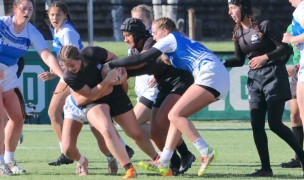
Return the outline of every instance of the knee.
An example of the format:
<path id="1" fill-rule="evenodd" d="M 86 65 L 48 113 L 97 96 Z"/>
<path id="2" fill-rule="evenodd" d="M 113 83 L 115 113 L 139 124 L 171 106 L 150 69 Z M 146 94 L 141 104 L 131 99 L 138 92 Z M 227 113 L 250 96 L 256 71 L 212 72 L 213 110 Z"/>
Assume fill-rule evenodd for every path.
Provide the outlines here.
<path id="1" fill-rule="evenodd" d="M 269 127 L 271 131 L 277 134 L 280 130 L 283 125 L 284 127 L 283 123 L 277 122 L 279 123 L 273 124 L 275 123 L 269 123 Z"/>
<path id="2" fill-rule="evenodd" d="M 182 117 L 182 116 L 177 113 L 178 112 L 170 111 L 168 115 L 169 122 L 174 124 L 175 123 L 179 120 L 178 119 Z"/>

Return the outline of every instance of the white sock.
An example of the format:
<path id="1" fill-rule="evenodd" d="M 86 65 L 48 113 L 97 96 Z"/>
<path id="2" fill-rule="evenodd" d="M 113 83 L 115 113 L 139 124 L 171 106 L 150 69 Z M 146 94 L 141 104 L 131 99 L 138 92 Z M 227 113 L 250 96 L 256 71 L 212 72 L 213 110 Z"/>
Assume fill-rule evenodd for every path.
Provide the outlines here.
<path id="1" fill-rule="evenodd" d="M 159 161 L 165 166 L 168 166 L 170 164 L 170 160 L 173 154 L 173 151 L 166 148 L 165 147 L 162 153 L 161 153 Z"/>
<path id="2" fill-rule="evenodd" d="M 63 153 L 62 144 L 61 140 L 59 143 L 61 153 Z"/>
<path id="3" fill-rule="evenodd" d="M 1 154 L 0 157 L 0 164 L 5 164 L 4 155 L 5 154 Z"/>
<path id="4" fill-rule="evenodd" d="M 8 163 L 14 161 L 15 152 L 5 151 L 4 156 L 5 163 Z"/>
<path id="5" fill-rule="evenodd" d="M 199 138 L 193 142 L 194 145 L 198 150 L 202 156 L 204 156 L 208 155 L 208 149 L 209 145 L 206 143 L 207 142 L 202 139 L 204 138 Z"/>
<path id="6" fill-rule="evenodd" d="M 85 157 L 81 155 L 80 159 L 76 162 L 80 165 L 82 165 L 85 161 Z"/>
<path id="7" fill-rule="evenodd" d="M 126 144 L 124 140 L 123 141 L 122 137 L 120 137 L 120 140 L 125 148 Z"/>

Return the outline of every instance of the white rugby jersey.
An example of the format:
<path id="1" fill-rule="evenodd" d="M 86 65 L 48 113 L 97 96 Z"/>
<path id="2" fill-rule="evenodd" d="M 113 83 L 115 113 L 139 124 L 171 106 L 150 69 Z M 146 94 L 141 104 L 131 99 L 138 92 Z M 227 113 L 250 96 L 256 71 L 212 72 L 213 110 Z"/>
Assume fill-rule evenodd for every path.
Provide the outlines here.
<path id="1" fill-rule="evenodd" d="M 80 50 L 83 48 L 83 45 L 79 34 L 71 23 L 67 21 L 65 21 L 59 31 L 57 32 L 56 33 L 54 29 L 54 37 L 53 44 L 54 50 L 56 54 L 57 55 L 61 47 L 67 45 L 72 45 L 76 47 Z"/>
<path id="2" fill-rule="evenodd" d="M 200 43 L 190 39 L 184 36 L 178 32 L 173 32 L 156 42 L 153 46 L 165 54 L 175 68 L 182 69 L 191 72 L 198 68 L 199 69 L 205 64 L 209 62 L 213 62 L 220 63 L 220 61 L 216 55 L 215 55 L 203 45 Z"/>
<path id="3" fill-rule="evenodd" d="M 48 48 L 48 47 L 41 33 L 29 22 L 26 24 L 22 32 L 17 34 L 14 30 L 14 24 L 13 22 L 14 16 L 4 16 L 0 17 L 0 63 L 10 66 L 17 64 L 19 58 L 23 56 L 32 44 L 36 51 L 40 52 L 43 50 Z"/>

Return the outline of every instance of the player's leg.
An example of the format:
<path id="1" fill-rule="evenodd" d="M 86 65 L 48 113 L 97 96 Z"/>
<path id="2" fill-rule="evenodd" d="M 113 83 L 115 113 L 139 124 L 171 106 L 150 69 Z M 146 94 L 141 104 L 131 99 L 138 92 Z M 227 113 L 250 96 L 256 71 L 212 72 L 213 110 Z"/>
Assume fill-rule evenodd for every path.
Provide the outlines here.
<path id="1" fill-rule="evenodd" d="M 73 161 L 66 157 L 62 152 L 61 138 L 62 134 L 63 118 L 63 108 L 66 98 L 70 93 L 69 89 L 64 81 L 60 80 L 57 85 L 55 89 L 55 93 L 53 95 L 49 106 L 48 113 L 54 132 L 58 140 L 60 148 L 61 153 L 58 159 L 48 162 L 49 165 L 54 166 L 59 166 L 65 164 L 69 164 L 73 163 Z"/>

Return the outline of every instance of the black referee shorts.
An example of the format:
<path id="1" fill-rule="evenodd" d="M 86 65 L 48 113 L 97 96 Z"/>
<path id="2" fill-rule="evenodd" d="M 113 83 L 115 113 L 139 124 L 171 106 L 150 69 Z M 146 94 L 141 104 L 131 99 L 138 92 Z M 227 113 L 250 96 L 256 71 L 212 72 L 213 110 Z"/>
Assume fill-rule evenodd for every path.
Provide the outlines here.
<path id="1" fill-rule="evenodd" d="M 291 93 L 290 88 L 287 71 L 285 66 L 281 63 L 277 63 L 263 68 L 253 70 L 249 70 L 248 75 L 248 79 L 247 84 L 249 96 L 249 102 L 259 102 L 268 101 L 283 100 L 287 101 L 287 100 L 291 99 Z"/>

